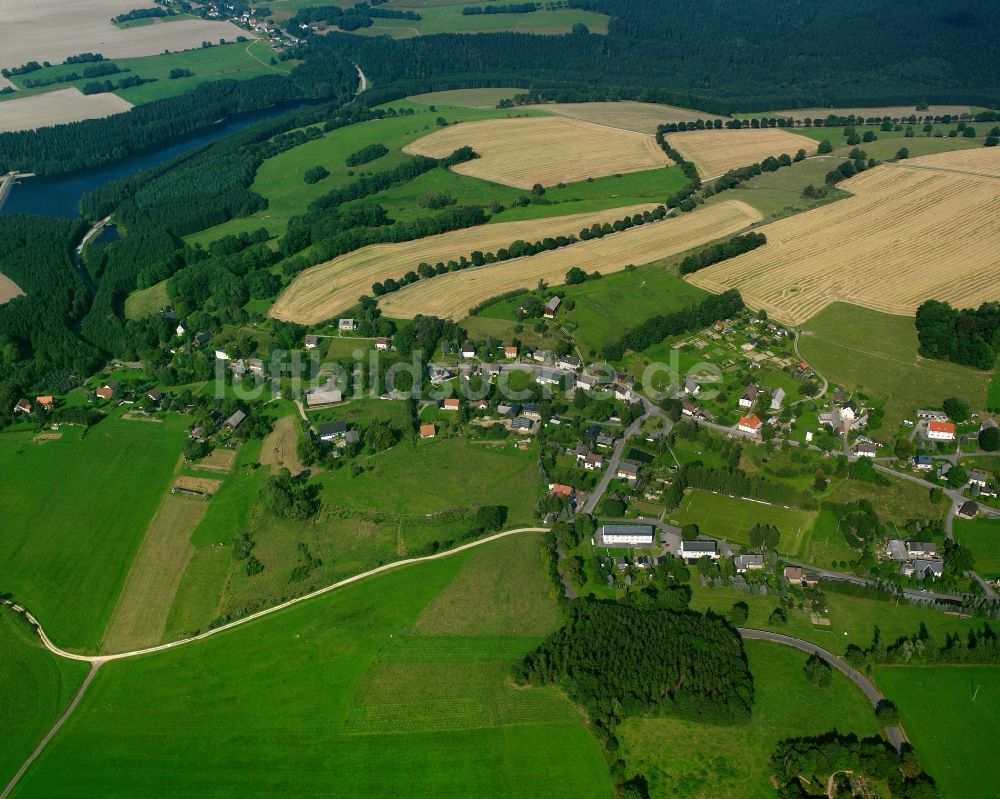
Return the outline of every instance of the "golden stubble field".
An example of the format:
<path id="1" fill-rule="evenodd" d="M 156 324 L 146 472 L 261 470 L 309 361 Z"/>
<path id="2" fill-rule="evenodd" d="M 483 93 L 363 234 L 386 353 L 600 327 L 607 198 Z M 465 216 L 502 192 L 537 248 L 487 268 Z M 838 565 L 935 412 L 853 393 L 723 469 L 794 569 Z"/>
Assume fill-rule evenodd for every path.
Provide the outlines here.
<path id="1" fill-rule="evenodd" d="M 855 196 L 761 227 L 769 242 L 762 248 L 689 275 L 690 283 L 715 292 L 737 287 L 750 307 L 763 309 L 785 323 L 803 323 L 832 302 L 843 301 L 891 314 L 912 315 L 925 299 L 945 300 L 961 308 L 1000 298 L 1000 179 L 986 176 L 1000 171 L 1000 147 L 941 154 L 874 168 L 838 185 Z"/>
<path id="2" fill-rule="evenodd" d="M 470 146 L 482 157 L 452 167 L 455 172 L 514 187 L 529 189 L 536 183 L 548 186 L 616 174 L 640 171 L 671 165 L 671 161 L 649 135 L 592 124 L 578 120 L 555 117 L 530 117 L 467 122 L 449 126 L 406 145 L 402 150 L 410 154 L 441 158 L 464 146 Z"/>
<path id="3" fill-rule="evenodd" d="M 760 212 L 743 202 L 730 200 L 679 216 L 534 256 L 448 274 L 415 283 L 379 300 L 384 315 L 394 318 L 411 318 L 419 314 L 430 315 L 457 320 L 466 317 L 470 308 L 491 297 L 519 288 L 533 289 L 540 279 L 554 285 L 563 283 L 566 272 L 574 266 L 607 274 L 623 270 L 626 266 L 645 264 L 733 234 L 760 220 Z"/>
<path id="4" fill-rule="evenodd" d="M 132 104 L 110 92 L 88 95 L 83 95 L 75 86 L 41 94 L 10 100 L 0 104 L 0 132 L 8 132 L 26 130 L 87 119 L 101 118 L 131 110 Z"/>
<path id="5" fill-rule="evenodd" d="M 688 160 L 694 163 L 703 178 L 717 177 L 732 169 L 753 164 L 771 156 L 775 157 L 786 153 L 793 157 L 800 148 L 808 154 L 814 154 L 819 142 L 778 128 L 732 130 L 723 128 L 718 130 L 689 131 L 669 134 L 666 140 Z"/>
<path id="6" fill-rule="evenodd" d="M 268 313 L 276 318 L 301 324 L 315 324 L 353 306 L 362 295 L 370 295 L 372 284 L 391 278 L 399 280 L 423 261 L 433 265 L 440 261 L 458 260 L 476 250 L 493 252 L 518 240 L 535 241 L 548 237 L 576 234 L 583 228 L 598 223 L 612 222 L 620 218 L 656 208 L 655 204 L 642 204 L 607 210 L 543 219 L 492 224 L 459 230 L 404 243 L 371 245 L 310 268 L 298 275 L 279 297 Z M 428 281 L 440 280 L 443 276 Z"/>
<path id="7" fill-rule="evenodd" d="M 573 118 L 600 125 L 654 135 L 659 125 L 672 122 L 689 121 L 700 119 L 727 119 L 707 112 L 666 105 L 633 101 L 614 102 L 564 103 L 546 104 L 532 107 L 533 110 L 538 110 L 564 117 Z"/>
<path id="8" fill-rule="evenodd" d="M 239 35 L 255 38 L 253 34 L 226 22 L 209 22 L 198 19 L 172 21 L 168 24 L 158 24 L 119 29 L 112 24 L 111 18 L 135 8 L 155 7 L 149 0 L 34 0 L 0 0 L 0 19 L 3 23 L 2 44 L 0 48 L 0 67 L 15 67 L 31 60 L 61 63 L 66 57 L 84 52 L 100 53 L 109 58 L 127 57 L 159 54 L 166 50 L 180 50 L 200 47 L 205 39 L 216 43 L 221 37 L 232 42 Z"/>

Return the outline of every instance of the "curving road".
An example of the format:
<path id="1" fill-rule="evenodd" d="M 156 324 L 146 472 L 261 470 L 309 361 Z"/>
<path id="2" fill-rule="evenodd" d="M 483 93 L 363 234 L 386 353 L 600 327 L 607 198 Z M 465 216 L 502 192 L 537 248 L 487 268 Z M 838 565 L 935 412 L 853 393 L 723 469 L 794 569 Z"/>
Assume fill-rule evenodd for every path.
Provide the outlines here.
<path id="1" fill-rule="evenodd" d="M 863 692 L 875 709 L 886 697 L 870 679 L 863 675 L 838 656 L 812 643 L 780 633 L 741 627 L 737 629 L 743 639 L 764 641 L 786 645 L 807 653 L 816 655 L 845 675 Z M 898 750 L 909 741 L 900 725 L 883 728 L 889 741 Z"/>

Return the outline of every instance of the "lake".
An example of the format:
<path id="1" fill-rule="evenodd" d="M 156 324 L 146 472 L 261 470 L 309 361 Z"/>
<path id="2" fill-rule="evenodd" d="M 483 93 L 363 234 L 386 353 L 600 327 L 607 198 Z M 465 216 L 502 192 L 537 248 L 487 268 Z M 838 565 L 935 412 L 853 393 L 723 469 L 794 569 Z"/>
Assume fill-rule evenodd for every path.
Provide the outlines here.
<path id="1" fill-rule="evenodd" d="M 285 114 L 296 109 L 285 106 L 229 119 L 199 133 L 188 136 L 164 146 L 89 170 L 35 178 L 26 178 L 13 187 L 0 213 L 19 213 L 68 218 L 79 217 L 79 200 L 84 194 L 109 182 L 161 164 L 179 155 L 215 141 L 260 121 Z"/>

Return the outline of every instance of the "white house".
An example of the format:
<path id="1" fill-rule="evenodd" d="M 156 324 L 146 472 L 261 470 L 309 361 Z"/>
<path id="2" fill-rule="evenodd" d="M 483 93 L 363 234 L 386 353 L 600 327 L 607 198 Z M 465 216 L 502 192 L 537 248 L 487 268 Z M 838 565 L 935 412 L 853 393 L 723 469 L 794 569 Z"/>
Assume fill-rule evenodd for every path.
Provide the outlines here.
<path id="1" fill-rule="evenodd" d="M 462 345 L 460 352 L 460 357 L 468 359 L 475 358 L 476 352 L 474 345 L 470 342 L 467 342 Z"/>
<path id="2" fill-rule="evenodd" d="M 223 350 L 215 350 L 215 356 L 216 360 L 224 360 L 222 361 L 230 360 L 230 356 Z"/>
<path id="3" fill-rule="evenodd" d="M 183 321 L 178 323 L 175 330 L 176 336 L 181 337 L 185 334 L 187 329 Z"/>
<path id="4" fill-rule="evenodd" d="M 786 394 L 784 390 L 779 388 L 772 393 L 772 397 L 770 405 L 770 409 L 773 411 L 779 411 L 783 404 Z"/>
<path id="5" fill-rule="evenodd" d="M 539 370 L 534 380 L 541 385 L 560 385 L 562 381 L 563 377 L 562 373 L 549 369 L 544 368 Z"/>
<path id="6" fill-rule="evenodd" d="M 858 457 L 865 457 L 873 459 L 876 457 L 878 448 L 874 442 L 868 441 L 858 441 L 856 444 L 854 449 L 855 453 Z"/>
<path id="7" fill-rule="evenodd" d="M 317 349 L 319 345 L 319 338 L 314 335 L 308 335 L 304 337 L 304 345 L 307 350 Z"/>
<path id="8" fill-rule="evenodd" d="M 376 340 L 376 349 L 380 351 L 387 351 L 390 349 L 390 345 L 388 339 L 384 337 L 378 337 Z"/>
<path id="9" fill-rule="evenodd" d="M 339 331 L 348 332 L 353 332 L 356 328 L 356 320 L 349 318 L 342 318 L 338 320 L 338 327 Z"/>
<path id="10" fill-rule="evenodd" d="M 614 547 L 619 546 L 652 546 L 654 542 L 654 532 L 652 526 L 647 525 L 606 524 L 600 527 L 597 534 L 596 546 Z"/>
<path id="11" fill-rule="evenodd" d="M 690 561 L 696 561 L 703 557 L 707 557 L 714 560 L 719 559 L 718 542 L 714 540 L 695 540 L 691 541 L 682 541 L 679 554 L 684 559 Z"/>
<path id="12" fill-rule="evenodd" d="M 598 453 L 590 453 L 583 460 L 584 468 L 587 470 L 599 470 L 603 467 L 604 461 L 603 456 Z"/>
<path id="13" fill-rule="evenodd" d="M 745 408 L 751 408 L 755 404 L 760 389 L 754 384 L 747 386 L 739 401 L 739 406 Z"/>
<path id="14" fill-rule="evenodd" d="M 753 435 L 757 435 L 761 428 L 762 424 L 760 419 L 755 415 L 751 415 L 746 417 L 741 417 L 738 423 L 737 427 L 739 431 Z"/>

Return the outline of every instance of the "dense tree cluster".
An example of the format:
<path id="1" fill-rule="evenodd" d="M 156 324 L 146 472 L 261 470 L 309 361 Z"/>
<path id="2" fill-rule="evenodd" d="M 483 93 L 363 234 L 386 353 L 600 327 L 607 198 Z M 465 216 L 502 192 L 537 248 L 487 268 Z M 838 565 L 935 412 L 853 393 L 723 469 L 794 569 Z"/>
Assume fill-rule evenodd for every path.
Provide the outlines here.
<path id="1" fill-rule="evenodd" d="M 724 260 L 732 258 L 766 244 L 766 236 L 762 233 L 753 232 L 740 236 L 735 236 L 724 242 L 717 243 L 685 257 L 680 266 L 680 273 L 688 274 Z"/>
<path id="2" fill-rule="evenodd" d="M 943 359 L 985 370 L 992 369 L 996 362 L 997 354 L 1000 349 L 1000 302 L 986 302 L 977 309 L 957 309 L 942 301 L 928 300 L 917 309 L 915 322 L 922 356 Z"/>
<path id="3" fill-rule="evenodd" d="M 261 489 L 261 500 L 265 509 L 270 513 L 280 518 L 303 520 L 311 517 L 319 510 L 320 502 L 317 497 L 319 486 L 309 484 L 304 480 L 293 478 L 287 468 L 282 468 L 278 474 L 270 477 Z"/>
<path id="4" fill-rule="evenodd" d="M 566 688 L 571 698 L 585 708 L 592 719 L 608 728 L 627 717 L 652 712 L 658 712 L 724 723 L 748 721 L 753 701 L 753 683 L 739 635 L 721 618 L 689 611 L 675 612 L 662 609 L 643 609 L 611 602 L 581 600 L 574 605 L 570 621 L 514 667 L 514 679 L 521 684 L 542 684 L 558 683 Z"/>
<path id="5" fill-rule="evenodd" d="M 100 62 L 86 67 L 80 72 L 73 71 L 46 78 L 40 78 L 34 79 L 28 78 L 23 81 L 25 88 L 40 88 L 46 86 L 76 81 L 87 78 L 95 78 L 129 71 L 112 62 Z"/>
<path id="6" fill-rule="evenodd" d="M 699 303 L 682 310 L 665 315 L 655 316 L 629 331 L 619 341 L 604 347 L 604 355 L 608 360 L 619 361 L 627 350 L 641 351 L 662 341 L 669 336 L 701 328 L 720 319 L 729 318 L 745 307 L 738 290 L 732 289 L 721 294 L 707 297 Z"/>
<path id="7" fill-rule="evenodd" d="M 388 154 L 389 150 L 383 143 L 374 143 L 350 154 L 345 160 L 345 164 L 349 167 L 359 166 L 371 162 Z"/>
<path id="8" fill-rule="evenodd" d="M 682 470 L 680 477 L 684 486 L 733 496 L 810 509 L 815 509 L 816 501 L 810 492 L 798 489 L 785 482 L 781 482 L 759 475 L 749 475 L 741 470 L 733 468 L 728 469 L 707 467 L 698 463 L 692 463 Z M 756 530 L 762 546 L 773 540 L 777 531 L 772 528 L 763 527 Z"/>
<path id="9" fill-rule="evenodd" d="M 914 105 L 919 101 L 949 103 L 961 101 L 990 108 L 998 104 L 994 64 L 962 58 L 961 52 L 991 52 L 999 22 L 984 8 L 964 7 L 960 13 L 945 13 L 935 4 L 916 7 L 903 18 L 892 1 L 831 3 L 803 15 L 795 0 L 752 0 L 734 5 L 725 15 L 699 0 L 678 0 L 666 14 L 659 0 L 571 0 L 569 6 L 611 15 L 608 36 L 580 34 L 544 37 L 516 33 L 450 34 L 395 40 L 384 37 L 352 37 L 340 34 L 309 38 L 308 47 L 344 53 L 360 64 L 376 85 L 414 92 L 456 87 L 530 85 L 536 95 L 550 100 L 633 99 L 676 104 L 722 114 L 757 109 L 832 106 Z M 932 55 L 925 54 L 925 42 L 931 40 L 940 43 Z M 753 30 L 768 31 L 766 36 L 746 37 Z M 684 53 L 682 58 L 664 58 L 662 53 Z M 894 32 L 888 41 L 882 33 L 889 25 Z M 787 64 L 797 64 L 791 76 Z"/>
<path id="10" fill-rule="evenodd" d="M 349 32 L 372 26 L 374 18 L 399 19 L 418 21 L 422 18 L 419 13 L 408 10 L 378 8 L 376 2 L 371 5 L 360 1 L 352 7 L 345 8 L 330 5 L 304 8 L 299 9 L 296 14 L 287 20 L 285 24 L 286 29 L 294 36 L 300 37 L 312 32 L 312 26 L 318 23 L 325 25 L 336 25 L 339 30 Z"/>
<path id="11" fill-rule="evenodd" d="M 899 638 L 893 642 L 886 641 L 876 626 L 872 643 L 859 659 L 856 652 L 852 657 L 862 663 L 873 664 L 916 664 L 920 665 L 935 664 L 1000 664 L 1000 639 L 995 631 L 986 623 L 981 629 L 970 629 L 966 634 L 948 633 L 941 642 L 922 622 L 919 629 L 914 635 Z"/>
<path id="12" fill-rule="evenodd" d="M 531 2 L 523 3 L 500 5 L 476 6 L 468 6 L 462 8 L 462 15 L 517 14 L 530 13 L 541 9 L 541 4 Z"/>

